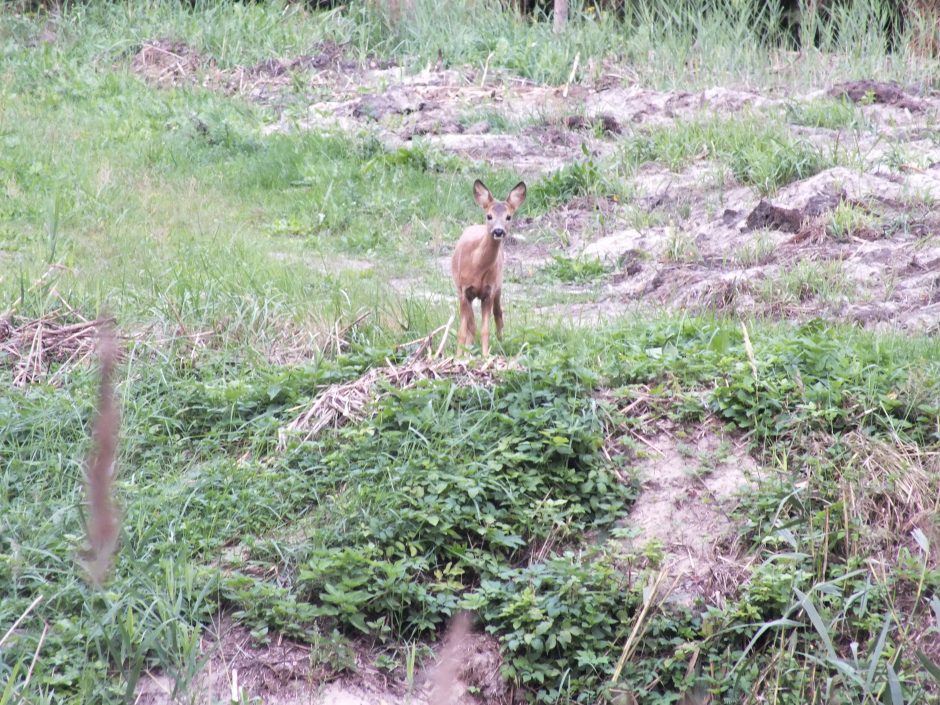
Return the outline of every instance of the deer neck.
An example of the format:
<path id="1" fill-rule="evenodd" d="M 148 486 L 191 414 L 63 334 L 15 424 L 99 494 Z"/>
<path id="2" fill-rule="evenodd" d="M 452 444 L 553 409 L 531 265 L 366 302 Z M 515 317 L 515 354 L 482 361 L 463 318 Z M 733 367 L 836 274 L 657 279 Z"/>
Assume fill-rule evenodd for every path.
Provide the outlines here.
<path id="1" fill-rule="evenodd" d="M 483 268 L 488 269 L 494 265 L 500 254 L 502 244 L 502 240 L 497 240 L 487 233 L 483 239 L 478 249 L 479 264 Z"/>

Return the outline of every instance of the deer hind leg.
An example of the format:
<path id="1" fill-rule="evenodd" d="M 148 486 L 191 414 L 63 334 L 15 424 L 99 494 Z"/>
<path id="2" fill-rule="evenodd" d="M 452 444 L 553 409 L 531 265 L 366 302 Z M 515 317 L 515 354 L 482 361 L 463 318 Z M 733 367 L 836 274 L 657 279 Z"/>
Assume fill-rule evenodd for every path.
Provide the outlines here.
<path id="1" fill-rule="evenodd" d="M 465 295 L 461 295 L 460 300 L 460 326 L 458 334 L 458 351 L 465 348 L 472 343 L 476 333 L 472 302 Z"/>
<path id="2" fill-rule="evenodd" d="M 501 305 L 501 291 L 497 290 L 493 298 L 493 315 L 496 326 L 497 338 L 502 341 L 503 323 L 503 313 Z"/>
<path id="3" fill-rule="evenodd" d="M 490 320 L 494 307 L 494 299 L 491 295 L 481 299 L 481 307 L 482 329 L 481 333 L 482 347 L 482 354 L 485 358 L 489 356 L 489 346 Z"/>

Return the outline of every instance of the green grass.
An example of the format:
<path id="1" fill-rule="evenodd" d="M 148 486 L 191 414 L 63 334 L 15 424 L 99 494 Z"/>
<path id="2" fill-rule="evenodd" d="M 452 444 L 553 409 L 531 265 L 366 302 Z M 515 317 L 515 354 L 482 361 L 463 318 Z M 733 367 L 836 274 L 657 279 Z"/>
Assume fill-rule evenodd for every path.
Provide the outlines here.
<path id="1" fill-rule="evenodd" d="M 701 254 L 691 235 L 680 230 L 671 228 L 665 246 L 663 255 L 666 262 L 679 263 L 693 263 L 702 260 Z"/>
<path id="2" fill-rule="evenodd" d="M 873 214 L 866 208 L 847 202 L 841 202 L 830 214 L 827 225 L 827 232 L 837 240 L 845 240 L 855 236 L 863 236 L 874 231 L 877 221 Z"/>
<path id="3" fill-rule="evenodd" d="M 800 304 L 815 300 L 828 304 L 836 304 L 851 298 L 857 292 L 857 285 L 849 277 L 838 261 L 820 261 L 800 260 L 793 265 L 782 269 L 777 275 L 760 281 L 757 286 L 758 297 L 768 305 L 774 307 Z"/>
<path id="4" fill-rule="evenodd" d="M 726 165 L 740 183 L 754 187 L 761 194 L 771 193 L 793 181 L 809 177 L 834 163 L 816 147 L 804 140 L 793 137 L 783 126 L 754 116 L 732 118 L 718 118 L 697 122 L 680 122 L 671 126 L 638 131 L 622 149 L 622 160 L 629 167 L 634 169 L 648 162 L 661 162 L 674 170 L 679 170 L 697 158 L 705 157 L 718 160 Z"/>
<path id="5" fill-rule="evenodd" d="M 542 273 L 546 276 L 567 283 L 587 283 L 601 278 L 608 274 L 609 269 L 598 259 L 573 258 L 557 254 L 553 256 L 552 261 L 543 268 Z"/>
<path id="6" fill-rule="evenodd" d="M 617 569 L 621 549 L 601 532 L 584 557 L 563 551 L 526 567 L 527 549 L 550 537 L 562 548 L 578 545 L 585 529 L 606 529 L 636 492 L 611 477 L 599 448 L 610 428 L 640 428 L 645 421 L 596 403 L 595 389 L 611 389 L 626 403 L 635 391 L 652 390 L 673 423 L 696 423 L 709 411 L 731 426 L 750 431 L 767 458 L 769 476 L 734 517 L 745 524 L 744 547 L 759 560 L 740 592 L 723 610 L 655 612 L 646 637 L 615 686 L 660 699 L 689 687 L 687 652 L 675 653 L 678 643 L 695 644 L 704 667 L 697 677 L 724 702 L 736 702 L 763 678 L 782 679 L 798 704 L 816 681 L 799 677 L 811 664 L 864 701 L 865 689 L 846 676 L 846 665 L 863 672 L 874 663 L 873 689 L 886 684 L 888 663 L 912 698 L 929 682 L 911 655 L 900 657 L 894 646 L 923 628 L 928 613 L 905 597 L 915 590 L 928 597 L 940 589 L 940 572 L 916 547 L 891 554 L 891 571 L 870 573 L 863 559 L 871 547 L 903 540 L 872 514 L 841 509 L 846 484 L 856 488 L 853 502 L 902 502 L 895 485 L 908 486 L 914 466 L 893 463 L 879 477 L 868 464 L 882 444 L 935 444 L 938 394 L 935 341 L 901 341 L 819 326 L 751 328 L 755 378 L 736 325 L 661 319 L 570 336 L 550 332 L 523 361 L 526 368 L 490 388 L 457 388 L 447 381 L 396 394 L 380 404 L 374 419 L 276 455 L 277 431 L 294 406 L 328 381 L 349 378 L 387 354 L 355 352 L 334 362 L 293 368 L 235 359 L 230 354 L 202 355 L 195 368 L 149 363 L 127 367 L 120 388 L 124 416 L 118 489 L 124 516 L 120 559 L 106 592 L 87 589 L 73 557 L 81 542 L 80 469 L 93 396 L 93 374 L 74 375 L 63 389 L 41 388 L 6 395 L 2 409 L 4 598 L 0 623 L 9 624 L 38 594 L 47 597 L 0 661 L 7 670 L 31 655 L 44 619 L 52 623 L 50 659 L 41 661 L 30 686 L 53 702 L 118 701 L 139 668 L 156 665 L 184 675 L 198 668 L 196 633 L 217 609 L 230 609 L 260 637 L 275 630 L 339 650 L 358 633 L 391 643 L 433 633 L 457 606 L 471 607 L 506 649 L 510 676 L 543 702 L 577 702 L 583 694 L 602 693 L 623 639 L 637 618 L 642 586 L 628 587 Z M 823 648 L 850 635 L 861 644 L 857 663 L 842 644 L 831 658 Z M 824 637 L 795 601 L 811 600 L 827 631 Z M 887 652 L 876 645 L 884 624 L 908 624 L 909 635 L 890 627 Z M 244 547 L 243 557 L 216 561 L 232 541 Z M 262 578 L 272 562 L 280 567 L 277 585 Z M 811 481 L 794 499 L 793 482 Z M 799 642 L 796 651 L 784 647 L 785 635 Z M 821 456 L 816 443 L 821 436 L 830 440 Z M 122 678 L 105 676 L 115 666 Z"/>
<path id="7" fill-rule="evenodd" d="M 539 124 L 540 120 L 534 116 L 529 116 L 520 118 L 512 115 L 506 111 L 494 109 L 474 109 L 461 114 L 458 119 L 458 123 L 465 129 L 484 122 L 491 132 L 503 134 L 513 134 L 518 133 L 525 128 L 534 125 Z"/>
<path id="8" fill-rule="evenodd" d="M 859 127 L 863 125 L 863 117 L 861 112 L 851 101 L 830 99 L 814 99 L 809 101 L 787 103 L 785 110 L 787 121 L 793 124 L 811 127 L 831 129 L 835 130 Z"/>
<path id="9" fill-rule="evenodd" d="M 89 586 L 78 559 L 85 544 L 84 468 L 96 396 L 96 371 L 84 365 L 18 389 L 8 359 L 0 359 L 0 634 L 42 597 L 0 651 L 0 703 L 134 703 L 134 687 L 146 669 L 162 669 L 183 690 L 203 664 L 199 638 L 210 618 L 224 610 L 261 640 L 288 636 L 310 644 L 313 661 L 336 671 L 353 667 L 359 637 L 386 648 L 376 665 L 389 671 L 434 639 L 456 608 L 469 608 L 500 644 L 507 678 L 534 702 L 593 702 L 633 696 L 642 702 L 671 703 L 694 687 L 729 705 L 757 698 L 784 705 L 818 702 L 826 690 L 847 702 L 924 702 L 938 688 L 916 651 L 929 642 L 940 585 L 929 523 L 919 535 L 910 522 L 936 516 L 937 479 L 926 464 L 938 446 L 940 355 L 935 338 L 864 333 L 848 327 L 747 322 L 748 345 L 738 321 L 645 314 L 584 328 L 549 327 L 522 306 L 511 310 L 502 352 L 519 358 L 520 368 L 487 385 L 463 386 L 445 379 L 388 395 L 365 420 L 279 451 L 280 429 L 325 387 L 404 356 L 395 346 L 446 322 L 452 305 L 392 293 L 391 279 L 438 282 L 438 260 L 466 223 L 481 220 L 469 188 L 478 175 L 496 192 L 506 192 L 519 176 L 507 170 L 478 170 L 419 141 L 389 153 L 372 137 L 306 133 L 264 134 L 280 110 L 196 87 L 154 88 L 128 72 L 128 60 L 142 40 L 163 35 L 182 40 L 227 67 L 311 52 L 323 40 L 347 41 L 354 57 L 381 50 L 414 68 L 427 64 L 446 35 L 445 58 L 557 82 L 566 80 L 574 54 L 638 59 L 645 80 L 666 84 L 757 76 L 772 62 L 743 19 L 726 11 L 615 18 L 575 6 L 571 32 L 557 39 L 544 22 L 454 5 L 436 25 L 425 12 L 393 29 L 358 5 L 321 13 L 279 4 L 154 3 L 72 5 L 53 18 L 5 11 L 0 19 L 0 310 L 30 317 L 50 313 L 116 314 L 121 331 L 133 335 L 117 381 L 122 422 L 115 488 L 123 522 L 114 572 L 103 589 Z M 640 460 L 626 449 L 658 422 L 691 431 L 707 421 L 722 424 L 762 460 L 762 478 L 732 515 L 748 571 L 721 604 L 641 611 L 658 552 L 625 553 L 618 524 L 641 491 L 629 478 Z M 626 164 L 655 159 L 680 166 L 704 150 L 761 190 L 779 186 L 814 162 L 784 129 L 754 120 L 681 125 L 635 136 Z M 533 183 L 522 216 L 541 215 L 577 197 L 623 197 L 629 190 L 619 164 L 600 163 L 585 159 Z M 769 296 L 778 303 L 852 293 L 835 270 L 796 266 Z M 596 263 L 558 259 L 554 279 L 591 281 L 604 274 Z M 633 629 L 641 637 L 615 680 L 615 666 Z M 338 345 L 329 338 L 365 311 L 371 314 Z M 852 71 L 895 60 L 873 52 Z M 57 40 L 35 45 L 48 20 Z"/>
<path id="10" fill-rule="evenodd" d="M 734 256 L 734 260 L 739 266 L 746 267 L 758 266 L 765 263 L 772 255 L 775 249 L 775 245 L 765 232 L 758 231 L 747 241 L 741 244 L 736 250 Z"/>

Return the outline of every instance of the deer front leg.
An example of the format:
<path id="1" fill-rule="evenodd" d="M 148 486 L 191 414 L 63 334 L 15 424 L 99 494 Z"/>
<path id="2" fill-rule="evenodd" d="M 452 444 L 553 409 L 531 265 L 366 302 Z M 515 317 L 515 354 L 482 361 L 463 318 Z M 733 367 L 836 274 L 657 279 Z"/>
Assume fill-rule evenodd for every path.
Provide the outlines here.
<path id="1" fill-rule="evenodd" d="M 488 296 L 481 300 L 481 307 L 482 329 L 481 335 L 482 345 L 482 353 L 483 357 L 489 357 L 489 344 L 490 320 L 493 310 L 494 300 L 492 296 Z"/>
<path id="2" fill-rule="evenodd" d="M 468 344 L 472 343 L 476 333 L 472 304 L 463 294 L 460 298 L 460 316 L 461 320 L 458 335 L 458 352 L 466 348 Z"/>

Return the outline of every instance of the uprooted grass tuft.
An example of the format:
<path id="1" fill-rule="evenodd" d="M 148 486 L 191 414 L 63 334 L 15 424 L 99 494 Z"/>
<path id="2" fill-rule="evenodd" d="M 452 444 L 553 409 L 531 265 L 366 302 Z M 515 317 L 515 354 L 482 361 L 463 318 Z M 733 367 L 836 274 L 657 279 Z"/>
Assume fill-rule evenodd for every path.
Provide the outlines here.
<path id="1" fill-rule="evenodd" d="M 327 428 L 337 428 L 345 423 L 365 420 L 368 415 L 369 408 L 383 393 L 387 394 L 392 389 L 404 390 L 413 387 L 423 381 L 450 380 L 455 384 L 485 385 L 492 382 L 500 372 L 516 368 L 512 361 L 496 358 L 491 358 L 477 367 L 470 362 L 453 358 L 424 358 L 420 354 L 411 357 L 404 364 L 372 368 L 358 379 L 333 385 L 322 391 L 311 405 L 288 424 L 281 434 L 281 447 L 285 446 L 289 438 L 294 437 L 304 441 L 314 438 Z"/>

